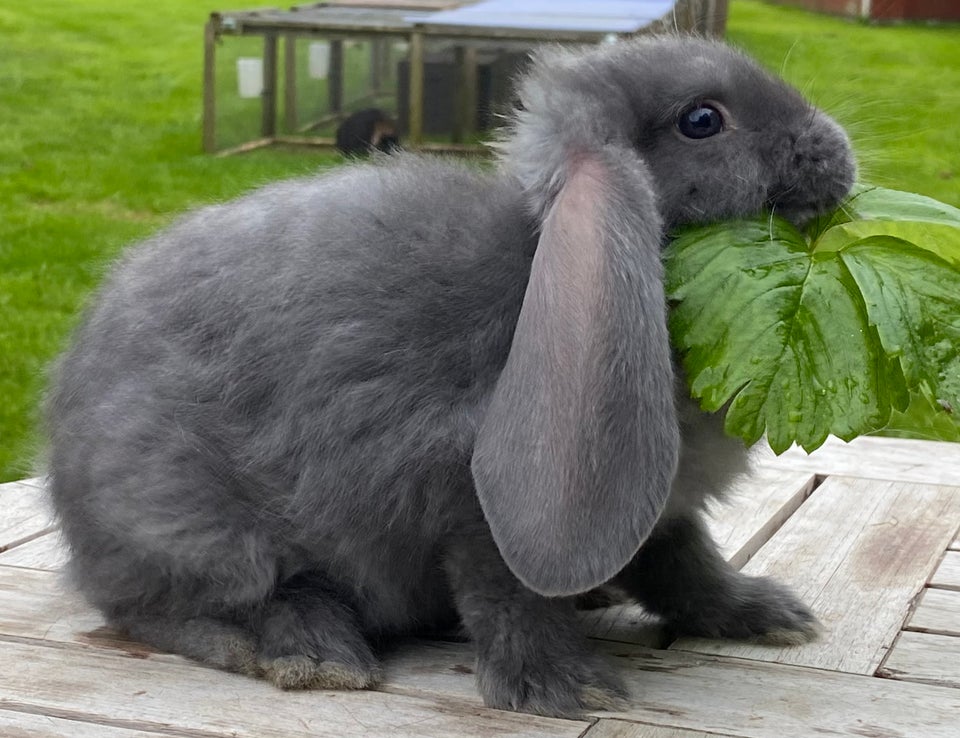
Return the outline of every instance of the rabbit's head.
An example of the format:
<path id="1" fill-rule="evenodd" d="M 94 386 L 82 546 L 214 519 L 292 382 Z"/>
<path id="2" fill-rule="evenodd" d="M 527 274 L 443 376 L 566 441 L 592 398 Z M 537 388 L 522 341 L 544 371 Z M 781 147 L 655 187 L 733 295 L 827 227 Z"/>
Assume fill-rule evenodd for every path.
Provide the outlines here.
<path id="1" fill-rule="evenodd" d="M 581 53 L 554 48 L 540 52 L 519 86 L 520 107 L 499 147 L 504 165 L 522 179 L 535 209 L 546 207 L 561 186 L 573 158 L 604 146 L 615 146 L 624 156 L 642 159 L 649 168 L 658 197 L 658 209 L 667 226 L 757 214 L 764 206 L 798 222 L 836 204 L 849 190 L 855 178 L 855 166 L 847 135 L 834 121 L 807 102 L 795 89 L 764 71 L 746 56 L 720 43 L 691 37 L 658 37 L 620 43 Z"/>
<path id="2" fill-rule="evenodd" d="M 478 496 L 504 561 L 528 587 L 548 596 L 589 590 L 616 574 L 638 550 L 663 510 L 676 469 L 679 439 L 660 252 L 666 228 L 683 223 L 752 215 L 769 206 L 798 221 L 837 203 L 852 185 L 855 169 L 847 137 L 835 123 L 741 54 L 715 41 L 671 37 L 637 40 L 581 52 L 550 50 L 540 53 L 518 87 L 520 107 L 499 146 L 502 168 L 521 182 L 531 210 L 539 220 L 539 240 L 511 349 L 478 432 L 471 465 Z"/>

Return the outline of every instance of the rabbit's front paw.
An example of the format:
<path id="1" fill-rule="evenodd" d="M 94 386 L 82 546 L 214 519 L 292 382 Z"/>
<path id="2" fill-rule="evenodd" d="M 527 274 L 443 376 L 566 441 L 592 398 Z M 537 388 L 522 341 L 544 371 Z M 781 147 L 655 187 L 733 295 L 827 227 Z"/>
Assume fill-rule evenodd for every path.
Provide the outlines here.
<path id="1" fill-rule="evenodd" d="M 790 590 L 777 582 L 763 577 L 750 577 L 738 575 L 729 591 L 716 603 L 703 609 L 692 617 L 676 624 L 685 634 L 717 638 L 725 638 L 747 640 L 774 645 L 799 645 L 816 639 L 820 631 L 819 623 L 811 610 L 796 597 Z"/>
<path id="2" fill-rule="evenodd" d="M 487 706 L 556 717 L 575 717 L 587 710 L 609 710 L 624 709 L 627 704 L 627 690 L 611 664 L 590 649 L 578 634 L 575 642 L 565 642 L 558 633 L 553 640 L 532 644 L 523 638 L 504 638 L 478 657 L 478 687 Z"/>

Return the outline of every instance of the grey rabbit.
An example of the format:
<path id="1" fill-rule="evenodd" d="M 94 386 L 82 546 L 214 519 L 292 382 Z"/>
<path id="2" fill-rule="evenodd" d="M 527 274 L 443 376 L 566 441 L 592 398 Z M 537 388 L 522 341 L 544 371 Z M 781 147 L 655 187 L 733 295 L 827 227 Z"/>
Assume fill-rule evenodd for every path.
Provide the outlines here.
<path id="1" fill-rule="evenodd" d="M 836 123 L 740 53 L 718 42 L 667 35 L 578 50 L 544 48 L 518 83 L 519 105 L 497 145 L 498 167 L 489 169 L 407 153 L 265 187 L 239 199 L 200 210 L 127 252 L 98 294 L 55 372 L 48 400 L 49 489 L 72 555 L 71 578 L 110 623 L 148 644 L 229 670 L 265 677 L 281 688 L 367 688 L 383 677 L 376 653 L 388 637 L 461 625 L 476 647 L 478 689 L 488 706 L 565 716 L 621 705 L 627 694 L 617 670 L 592 649 L 578 627 L 573 598 L 608 582 L 641 603 L 678 633 L 799 643 L 816 634 L 815 616 L 783 586 L 736 572 L 720 557 L 701 520 L 704 502 L 744 468 L 748 450 L 722 433 L 722 414 L 703 415 L 684 391 L 668 336 L 660 253 L 670 229 L 681 224 L 752 215 L 769 208 L 800 223 L 839 202 L 852 185 L 855 169 L 848 138 Z"/>

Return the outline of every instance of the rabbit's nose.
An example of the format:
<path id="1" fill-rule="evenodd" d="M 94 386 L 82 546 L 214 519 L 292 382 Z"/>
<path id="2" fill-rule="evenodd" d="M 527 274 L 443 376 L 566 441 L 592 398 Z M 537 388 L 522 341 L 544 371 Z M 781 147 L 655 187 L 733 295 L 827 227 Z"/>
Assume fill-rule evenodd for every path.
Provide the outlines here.
<path id="1" fill-rule="evenodd" d="M 838 205 L 849 192 L 856 178 L 856 164 L 848 137 L 842 128 L 826 115 L 816 112 L 805 129 L 783 153 L 779 176 L 767 194 L 767 205 L 778 214 L 801 226 L 817 215 Z"/>

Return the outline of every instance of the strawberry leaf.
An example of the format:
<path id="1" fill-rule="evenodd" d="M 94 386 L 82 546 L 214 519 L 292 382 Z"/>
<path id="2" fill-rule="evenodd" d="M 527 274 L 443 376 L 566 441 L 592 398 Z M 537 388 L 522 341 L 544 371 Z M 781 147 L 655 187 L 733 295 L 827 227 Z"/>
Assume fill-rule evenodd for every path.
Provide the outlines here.
<path id="1" fill-rule="evenodd" d="M 920 196 L 875 188 L 860 190 L 833 213 L 821 218 L 803 233 L 788 222 L 774 217 L 716 224 L 684 230 L 665 251 L 668 294 L 672 302 L 670 333 L 682 359 L 691 392 L 708 412 L 726 408 L 726 431 L 752 444 L 764 435 L 778 454 L 795 442 L 809 451 L 819 446 L 830 433 L 846 440 L 890 426 L 892 432 L 951 439 L 959 434 L 952 411 L 960 402 L 960 210 Z"/>

